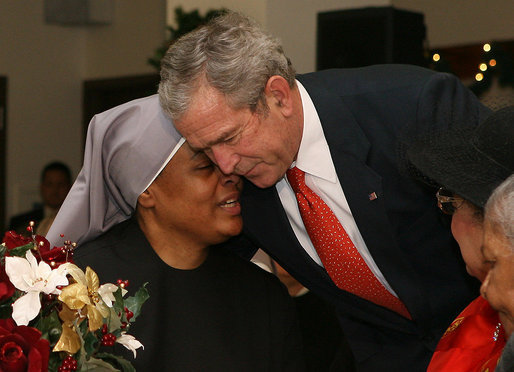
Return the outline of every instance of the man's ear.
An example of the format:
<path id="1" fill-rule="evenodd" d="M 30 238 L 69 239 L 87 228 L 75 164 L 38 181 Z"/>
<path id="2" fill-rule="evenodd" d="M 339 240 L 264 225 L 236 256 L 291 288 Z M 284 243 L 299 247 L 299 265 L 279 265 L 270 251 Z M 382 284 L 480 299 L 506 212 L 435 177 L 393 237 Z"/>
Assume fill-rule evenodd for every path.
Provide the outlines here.
<path id="1" fill-rule="evenodd" d="M 290 117 L 293 113 L 293 100 L 292 91 L 286 79 L 281 76 L 275 75 L 268 79 L 265 88 L 265 94 L 268 100 L 268 105 L 276 105 L 285 117 Z"/>
<path id="2" fill-rule="evenodd" d="M 139 205 L 144 208 L 151 208 L 155 206 L 155 199 L 151 190 L 151 186 L 141 194 L 139 196 L 137 200 L 138 205 Z"/>

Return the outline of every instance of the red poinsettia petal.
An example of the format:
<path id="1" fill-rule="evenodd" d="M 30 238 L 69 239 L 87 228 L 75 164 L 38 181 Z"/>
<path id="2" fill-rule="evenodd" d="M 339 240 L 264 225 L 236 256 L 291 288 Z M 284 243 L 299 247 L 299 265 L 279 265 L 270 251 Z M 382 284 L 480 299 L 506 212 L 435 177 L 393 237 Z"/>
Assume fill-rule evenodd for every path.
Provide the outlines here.
<path id="1" fill-rule="evenodd" d="M 42 334 L 39 330 L 32 327 L 26 326 L 17 326 L 13 331 L 14 334 L 17 334 L 21 336 L 29 345 L 33 345 L 40 339 Z"/>
<path id="2" fill-rule="evenodd" d="M 9 231 L 5 232 L 4 237 L 2 242 L 5 243 L 7 248 L 11 249 L 28 244 L 31 242 L 31 238 L 25 237 L 16 233 L 15 231 Z"/>
<path id="3" fill-rule="evenodd" d="M 12 333 L 12 332 L 16 326 L 16 324 L 12 318 L 7 318 L 9 319 L 0 319 L 0 329 L 3 329 L 5 332 L 5 334 L 10 333 L 8 334 Z"/>
<path id="4" fill-rule="evenodd" d="M 42 252 L 46 252 L 50 250 L 50 244 L 48 240 L 44 237 L 39 235 L 36 235 L 35 239 L 39 249 Z"/>
<path id="5" fill-rule="evenodd" d="M 47 371 L 48 367 L 49 356 L 50 350 L 50 346 L 48 340 L 44 339 L 39 339 L 33 346 L 29 353 L 28 360 L 28 372 L 40 372 Z"/>

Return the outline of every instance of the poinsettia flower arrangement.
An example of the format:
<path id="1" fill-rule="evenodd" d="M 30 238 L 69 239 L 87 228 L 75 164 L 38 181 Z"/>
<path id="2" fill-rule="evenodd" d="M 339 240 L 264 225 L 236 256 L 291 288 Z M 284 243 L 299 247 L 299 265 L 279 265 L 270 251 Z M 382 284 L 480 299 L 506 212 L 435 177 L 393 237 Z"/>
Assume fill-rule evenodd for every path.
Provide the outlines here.
<path id="1" fill-rule="evenodd" d="M 32 226 L 28 226 L 31 237 L 24 237 L 12 231 L 6 232 L 0 248 L 0 371 L 10 372 L 27 371 L 33 372 L 46 371 L 135 371 L 130 361 L 112 353 L 112 346 L 118 343 L 132 351 L 135 359 L 137 349 L 144 347 L 135 337 L 129 334 L 130 324 L 134 322 L 140 313 L 142 305 L 149 297 L 144 285 L 132 296 L 126 297 L 128 281 L 119 279 L 116 284 L 111 283 L 101 284 L 98 275 L 89 267 L 84 271 L 73 263 L 73 251 L 76 245 L 66 240 L 63 247 L 50 249 L 50 243 L 43 237 L 33 234 Z"/>

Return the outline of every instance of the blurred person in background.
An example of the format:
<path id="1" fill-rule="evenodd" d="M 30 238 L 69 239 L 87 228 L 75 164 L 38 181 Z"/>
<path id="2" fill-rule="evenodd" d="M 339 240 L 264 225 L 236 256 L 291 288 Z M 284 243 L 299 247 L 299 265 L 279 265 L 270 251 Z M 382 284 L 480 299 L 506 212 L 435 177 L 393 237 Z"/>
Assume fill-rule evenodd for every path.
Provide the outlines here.
<path id="1" fill-rule="evenodd" d="M 14 216 L 10 220 L 8 230 L 13 230 L 21 234 L 26 234 L 26 229 L 30 222 L 34 221 L 34 231 L 39 235 L 45 236 L 67 195 L 72 185 L 72 176 L 69 168 L 66 164 L 56 161 L 48 164 L 44 167 L 41 173 L 40 186 L 39 186 L 42 205 L 30 211 Z"/>

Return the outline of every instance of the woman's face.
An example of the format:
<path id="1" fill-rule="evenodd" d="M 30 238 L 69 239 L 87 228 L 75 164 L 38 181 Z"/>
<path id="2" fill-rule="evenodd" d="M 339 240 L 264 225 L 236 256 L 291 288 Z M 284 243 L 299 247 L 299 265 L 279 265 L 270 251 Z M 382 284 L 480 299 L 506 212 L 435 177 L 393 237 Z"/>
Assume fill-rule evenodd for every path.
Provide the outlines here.
<path id="1" fill-rule="evenodd" d="M 484 264 L 481 249 L 483 238 L 483 224 L 480 217 L 476 215 L 477 210 L 472 204 L 465 202 L 458 208 L 457 208 L 452 216 L 451 228 L 453 236 L 458 243 L 464 261 L 466 265 L 467 272 L 482 282 L 487 274 L 487 266 Z"/>
<path id="2" fill-rule="evenodd" d="M 229 176 L 223 175 L 204 153 L 192 151 L 186 142 L 177 152 L 162 172 L 147 190 L 153 192 L 157 201 L 156 212 L 160 222 L 178 238 L 194 244 L 205 246 L 220 243 L 240 233 L 242 229 L 241 209 L 239 200 L 242 183 L 239 177 L 233 175 Z"/>
<path id="3" fill-rule="evenodd" d="M 482 295 L 498 313 L 507 337 L 513 332 L 514 328 L 514 256 L 508 240 L 498 226 L 486 220 L 484 226 L 484 236 L 483 253 L 486 263 L 489 267 L 489 272 L 482 284 L 481 291 Z"/>

